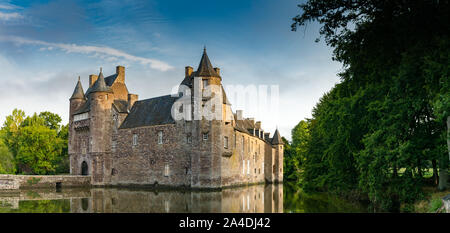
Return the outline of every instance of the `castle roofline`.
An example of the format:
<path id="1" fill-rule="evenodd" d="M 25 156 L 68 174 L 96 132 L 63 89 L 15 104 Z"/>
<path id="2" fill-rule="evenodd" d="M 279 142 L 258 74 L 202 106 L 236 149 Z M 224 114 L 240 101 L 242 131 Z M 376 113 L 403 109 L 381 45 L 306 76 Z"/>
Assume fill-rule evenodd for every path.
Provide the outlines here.
<path id="1" fill-rule="evenodd" d="M 277 128 L 271 141 L 271 143 L 274 145 L 278 145 L 282 144 L 280 145 L 284 144 L 282 140 L 279 132 Z"/>
<path id="2" fill-rule="evenodd" d="M 102 71 L 102 69 L 100 69 L 100 72 L 97 80 L 93 86 L 91 92 L 91 93 L 96 92 L 112 92 L 112 89 L 108 86 L 106 84 Z"/>
<path id="3" fill-rule="evenodd" d="M 196 77 L 220 77 L 214 69 L 212 65 L 206 52 L 206 48 L 205 46 L 202 57 L 197 70 L 194 75 Z"/>
<path id="4" fill-rule="evenodd" d="M 81 80 L 80 82 L 80 77 L 78 77 L 78 81 L 75 88 L 73 93 L 70 99 L 70 100 L 75 99 L 85 99 L 84 91 L 82 87 Z"/>

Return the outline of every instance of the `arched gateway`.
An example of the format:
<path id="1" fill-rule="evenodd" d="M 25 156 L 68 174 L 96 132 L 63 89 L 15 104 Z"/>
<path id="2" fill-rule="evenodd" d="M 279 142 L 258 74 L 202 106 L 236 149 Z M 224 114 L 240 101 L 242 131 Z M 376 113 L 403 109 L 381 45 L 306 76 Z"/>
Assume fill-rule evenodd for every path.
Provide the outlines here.
<path id="1" fill-rule="evenodd" d="M 81 175 L 88 175 L 88 166 L 86 162 L 84 160 L 81 165 Z"/>

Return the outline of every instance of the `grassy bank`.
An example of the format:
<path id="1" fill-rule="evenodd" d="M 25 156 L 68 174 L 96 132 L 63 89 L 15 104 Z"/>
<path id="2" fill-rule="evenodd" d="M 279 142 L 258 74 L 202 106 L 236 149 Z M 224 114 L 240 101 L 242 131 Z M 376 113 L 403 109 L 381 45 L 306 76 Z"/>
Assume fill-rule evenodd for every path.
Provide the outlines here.
<path id="1" fill-rule="evenodd" d="M 414 208 L 413 212 L 420 213 L 434 213 L 443 205 L 442 198 L 447 195 L 450 194 L 450 190 L 440 191 L 437 190 L 436 187 L 424 187 L 424 190 L 426 194 L 426 199 L 424 200 L 418 201 L 414 204 Z"/>

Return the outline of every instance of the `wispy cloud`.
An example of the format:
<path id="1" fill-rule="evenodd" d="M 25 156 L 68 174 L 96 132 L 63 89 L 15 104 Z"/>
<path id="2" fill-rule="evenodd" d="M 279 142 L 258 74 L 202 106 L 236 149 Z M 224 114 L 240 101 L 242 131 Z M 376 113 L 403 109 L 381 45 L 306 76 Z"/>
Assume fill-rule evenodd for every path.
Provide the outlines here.
<path id="1" fill-rule="evenodd" d="M 6 10 L 10 10 L 22 8 L 20 7 L 12 4 L 6 3 L 0 3 L 0 9 Z"/>
<path id="2" fill-rule="evenodd" d="M 18 13 L 14 12 L 15 13 L 6 13 L 0 12 L 0 20 L 3 20 L 7 21 L 9 20 L 22 18 L 24 17 Z"/>
<path id="3" fill-rule="evenodd" d="M 133 62 L 139 63 L 143 65 L 149 65 L 153 69 L 164 71 L 174 68 L 168 64 L 164 62 L 159 60 L 136 56 L 127 53 L 116 49 L 104 46 L 92 46 L 72 44 L 62 43 L 55 43 L 37 40 L 29 39 L 21 37 L 13 36 L 0 36 L 0 41 L 5 41 L 12 42 L 19 45 L 33 45 L 42 46 L 40 50 L 45 50 L 59 49 L 68 53 L 72 53 L 91 54 L 95 56 L 103 57 L 112 60 L 120 58 Z"/>

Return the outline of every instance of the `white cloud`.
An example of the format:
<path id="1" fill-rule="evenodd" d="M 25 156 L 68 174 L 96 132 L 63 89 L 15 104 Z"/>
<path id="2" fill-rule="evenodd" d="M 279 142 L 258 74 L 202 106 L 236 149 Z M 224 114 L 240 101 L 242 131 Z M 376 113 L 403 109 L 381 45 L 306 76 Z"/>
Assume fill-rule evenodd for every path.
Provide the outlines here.
<path id="1" fill-rule="evenodd" d="M 15 5 L 9 4 L 0 4 L 0 9 L 7 10 L 11 10 L 20 8 L 20 7 Z"/>
<path id="2" fill-rule="evenodd" d="M 128 61 L 137 62 L 143 65 L 149 65 L 153 69 L 164 71 L 172 69 L 173 67 L 166 63 L 155 59 L 146 58 L 132 55 L 122 51 L 112 48 L 104 46 L 90 46 L 73 44 L 59 43 L 55 43 L 37 40 L 34 40 L 21 37 L 13 36 L 0 36 L 0 41 L 7 41 L 12 42 L 19 45 L 25 44 L 26 45 L 36 45 L 45 47 L 45 49 L 41 49 L 44 50 L 46 49 L 49 50 L 57 48 L 68 53 L 75 53 L 88 54 L 105 59 L 117 59 L 121 58 Z"/>
<path id="3" fill-rule="evenodd" d="M 6 13 L 0 12 L 0 20 L 3 20 L 7 21 L 9 20 L 22 18 L 24 17 L 18 13 L 14 12 L 15 13 Z"/>

